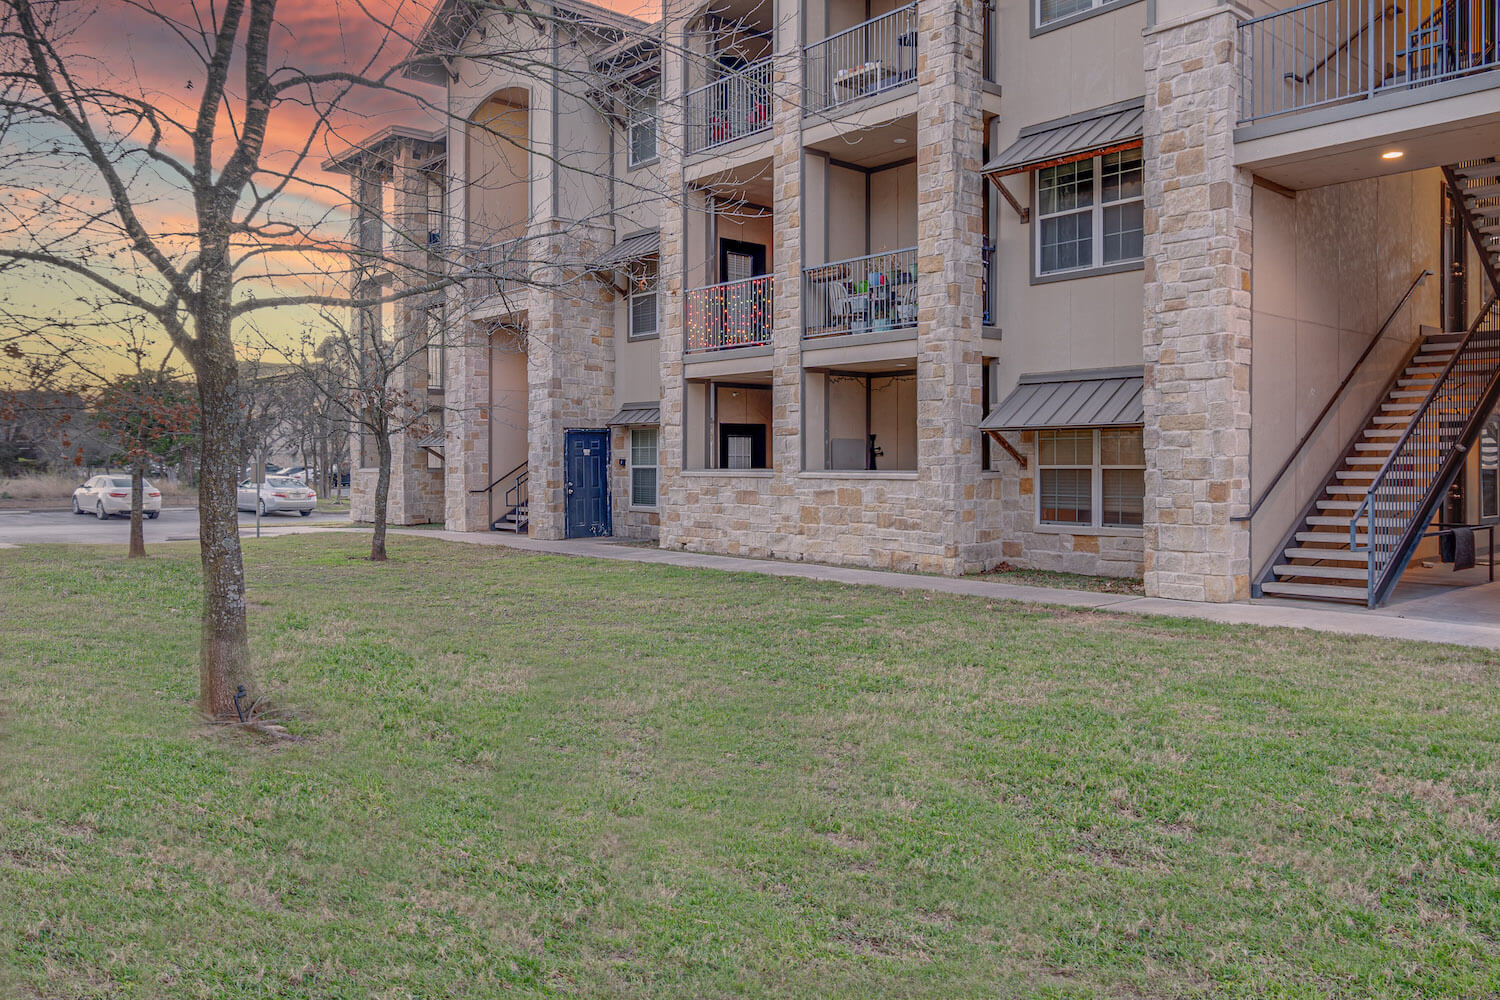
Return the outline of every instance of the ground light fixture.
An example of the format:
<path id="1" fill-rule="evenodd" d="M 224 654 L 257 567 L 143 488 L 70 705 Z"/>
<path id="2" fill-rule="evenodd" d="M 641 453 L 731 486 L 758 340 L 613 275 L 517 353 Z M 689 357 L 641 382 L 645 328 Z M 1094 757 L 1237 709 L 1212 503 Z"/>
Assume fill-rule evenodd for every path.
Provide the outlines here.
<path id="1" fill-rule="evenodd" d="M 1387 160 L 1396 160 L 1404 156 L 1404 151 L 1400 150 L 1389 150 L 1381 153 L 1381 158 Z"/>

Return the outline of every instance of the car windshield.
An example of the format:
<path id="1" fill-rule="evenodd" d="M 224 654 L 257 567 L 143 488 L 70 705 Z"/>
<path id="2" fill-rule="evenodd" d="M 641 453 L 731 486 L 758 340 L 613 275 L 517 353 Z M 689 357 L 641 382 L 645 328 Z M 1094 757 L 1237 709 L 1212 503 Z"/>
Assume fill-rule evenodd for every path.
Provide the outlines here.
<path id="1" fill-rule="evenodd" d="M 304 485 L 295 479 L 283 478 L 267 478 L 267 485 L 280 488 L 300 488 Z"/>

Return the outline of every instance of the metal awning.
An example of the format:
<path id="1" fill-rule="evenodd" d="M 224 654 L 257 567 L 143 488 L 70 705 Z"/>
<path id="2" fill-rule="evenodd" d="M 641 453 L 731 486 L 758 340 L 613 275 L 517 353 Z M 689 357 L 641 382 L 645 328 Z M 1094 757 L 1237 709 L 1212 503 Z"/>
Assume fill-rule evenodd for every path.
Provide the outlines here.
<path id="1" fill-rule="evenodd" d="M 627 426 L 658 425 L 660 421 L 660 409 L 659 404 L 653 403 L 627 403 L 607 421 L 607 426 Z"/>
<path id="2" fill-rule="evenodd" d="M 1145 422 L 1142 398 L 1143 367 L 1129 367 L 1022 375 L 1017 386 L 980 425 L 981 430 L 990 431 L 1056 428 L 1085 428 L 1141 425 Z"/>
<path id="3" fill-rule="evenodd" d="M 445 430 L 440 428 L 418 440 L 417 447 L 428 451 L 442 458 L 444 454 L 443 449 L 445 438 Z"/>
<path id="4" fill-rule="evenodd" d="M 1144 97 L 1024 128 L 1016 141 L 984 165 L 982 171 L 985 175 L 1003 176 L 1076 161 L 1105 153 L 1140 147 L 1143 141 Z"/>
<path id="5" fill-rule="evenodd" d="M 660 237 L 659 231 L 654 230 L 636 234 L 621 240 L 598 257 L 594 263 L 594 267 L 599 270 L 607 270 L 617 268 L 623 264 L 659 253 Z"/>

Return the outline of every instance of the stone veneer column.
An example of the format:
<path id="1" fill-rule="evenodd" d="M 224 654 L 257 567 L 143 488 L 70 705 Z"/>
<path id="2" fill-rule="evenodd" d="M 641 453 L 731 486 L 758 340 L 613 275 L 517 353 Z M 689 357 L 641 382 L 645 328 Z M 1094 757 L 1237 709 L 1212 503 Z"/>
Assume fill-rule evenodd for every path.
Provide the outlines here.
<path id="1" fill-rule="evenodd" d="M 796 496 L 796 479 L 803 466 L 801 400 L 803 388 L 801 352 L 803 323 L 802 296 L 804 206 L 821 226 L 820 207 L 803 205 L 802 91 L 803 87 L 803 60 L 793 23 L 781 25 L 776 34 L 777 49 L 772 67 L 773 107 L 772 132 L 772 259 L 774 278 L 772 321 L 772 414 L 770 452 L 774 478 L 767 485 L 772 500 L 772 532 L 799 531 L 801 505 Z"/>
<path id="2" fill-rule="evenodd" d="M 917 214 L 918 270 L 917 445 L 923 496 L 941 527 L 941 552 L 934 561 L 924 555 L 921 569 L 956 574 L 983 561 L 977 541 L 975 493 L 980 474 L 981 360 L 982 282 L 981 239 L 983 230 L 981 187 L 982 118 L 977 97 L 981 88 L 982 5 L 974 0 L 948 0 L 918 7 Z"/>
<path id="3" fill-rule="evenodd" d="M 490 334 L 488 325 L 472 321 L 463 307 L 464 289 L 450 291 L 447 318 L 447 336 L 444 404 L 445 408 L 444 483 L 446 529 L 456 531 L 480 531 L 489 529 L 489 496 L 470 492 L 489 485 Z"/>
<path id="4" fill-rule="evenodd" d="M 1146 30 L 1144 358 L 1145 370 L 1145 589 L 1150 596 L 1225 602 L 1249 597 L 1249 525 L 1230 519 L 1248 509 L 1250 480 L 1251 178 L 1232 162 L 1238 80 L 1234 64 L 1236 25 L 1243 12 L 1233 7 L 1178 11 L 1163 4 L 1157 9 L 1164 19 Z"/>
<path id="5" fill-rule="evenodd" d="M 684 308 L 684 215 L 687 210 L 682 168 L 685 142 L 683 86 L 684 19 L 692 7 L 670 0 L 664 6 L 664 42 L 661 66 L 659 135 L 660 173 L 664 194 L 660 221 L 658 342 L 660 378 L 660 418 L 658 444 L 658 472 L 659 542 L 663 547 L 680 544 L 684 484 L 681 475 L 685 453 L 683 441 L 684 402 L 683 359 L 685 329 Z"/>

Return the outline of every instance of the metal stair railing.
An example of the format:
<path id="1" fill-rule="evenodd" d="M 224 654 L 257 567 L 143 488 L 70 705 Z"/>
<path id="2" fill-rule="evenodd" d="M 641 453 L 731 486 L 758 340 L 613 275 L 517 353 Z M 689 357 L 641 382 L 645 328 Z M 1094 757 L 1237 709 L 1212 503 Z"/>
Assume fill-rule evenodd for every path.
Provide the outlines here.
<path id="1" fill-rule="evenodd" d="M 529 470 L 522 466 L 523 470 L 505 494 L 504 507 L 507 513 L 513 515 L 517 532 L 525 523 L 529 523 Z M 522 515 L 522 508 L 528 508 L 526 514 Z"/>
<path id="2" fill-rule="evenodd" d="M 1374 608 L 1383 603 L 1409 560 L 1414 546 L 1463 463 L 1464 457 L 1500 393 L 1500 315 L 1496 309 L 1497 296 L 1492 293 L 1371 483 L 1370 488 L 1349 521 L 1350 550 L 1369 552 L 1367 605 Z M 1361 518 L 1367 521 L 1368 544 L 1362 549 L 1357 543 Z"/>

